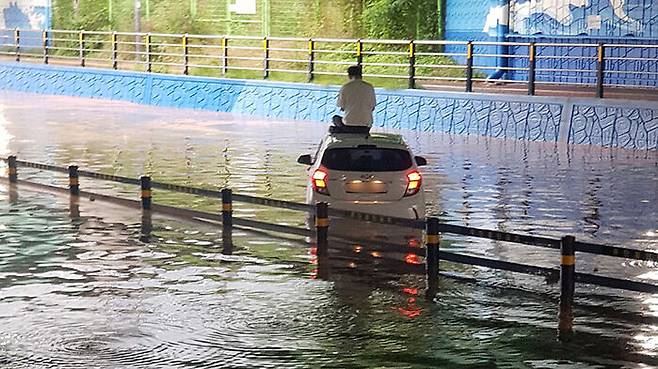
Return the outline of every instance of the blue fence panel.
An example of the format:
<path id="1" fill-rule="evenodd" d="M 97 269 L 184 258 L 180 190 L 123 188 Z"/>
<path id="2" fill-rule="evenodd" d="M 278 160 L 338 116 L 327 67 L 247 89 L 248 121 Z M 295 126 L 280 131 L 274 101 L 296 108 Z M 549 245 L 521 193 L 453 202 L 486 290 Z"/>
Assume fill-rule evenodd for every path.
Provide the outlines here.
<path id="1" fill-rule="evenodd" d="M 558 46 L 537 46 L 537 69 L 536 78 L 537 82 L 572 83 L 594 85 L 596 81 L 597 59 L 597 46 L 581 46 L 572 44 L 597 44 L 601 42 L 606 44 L 605 53 L 605 84 L 653 87 L 658 87 L 658 48 L 650 46 L 658 45 L 658 40 L 650 39 L 626 38 L 577 38 L 526 36 L 510 36 L 507 41 L 565 44 Z M 526 58 L 510 58 L 510 67 L 519 68 L 527 68 L 528 62 Z M 517 80 L 527 80 L 527 71 L 512 71 L 509 75 L 510 79 Z M 527 55 L 527 49 L 523 46 L 510 46 L 510 55 Z M 620 46 L 613 46 L 622 44 L 627 45 L 646 45 L 650 47 L 640 47 L 632 48 Z"/>

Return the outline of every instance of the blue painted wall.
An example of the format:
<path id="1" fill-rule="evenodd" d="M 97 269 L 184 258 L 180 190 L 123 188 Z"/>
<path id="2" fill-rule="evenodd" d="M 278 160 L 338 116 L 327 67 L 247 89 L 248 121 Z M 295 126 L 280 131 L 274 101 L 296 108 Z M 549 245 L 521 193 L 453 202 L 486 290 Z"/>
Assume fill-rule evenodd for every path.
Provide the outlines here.
<path id="1" fill-rule="evenodd" d="M 589 99 L 568 99 L 556 97 L 534 97 L 436 92 L 413 90 L 377 90 L 376 126 L 397 129 L 423 131 L 435 131 L 537 141 L 578 143 L 627 148 L 658 150 L 658 103 Z M 18 91 L 121 100 L 167 107 L 192 108 L 276 118 L 328 122 L 338 111 L 335 105 L 338 89 L 334 87 L 299 84 L 167 75 L 84 68 L 76 68 L 14 63 L 0 63 L 0 88 Z"/>
<path id="2" fill-rule="evenodd" d="M 575 35 L 604 37 L 609 38 L 632 36 L 646 38 L 658 38 L 658 3 L 654 0 L 567 0 L 547 1 L 511 0 L 511 27 L 514 33 L 525 35 L 541 34 L 555 36 Z"/>
<path id="3" fill-rule="evenodd" d="M 446 0 L 446 35 L 448 39 L 461 40 L 479 40 L 494 31 L 497 23 L 509 25 L 510 33 L 521 35 L 570 36 L 581 36 L 615 38 L 632 36 L 650 39 L 658 39 L 658 3 L 654 0 L 558 0 L 548 1 L 512 0 Z M 498 8 L 505 4 L 509 4 L 509 19 L 501 19 L 502 14 Z"/>
<path id="4" fill-rule="evenodd" d="M 515 42 L 572 43 L 640 44 L 658 45 L 658 1 L 652 0 L 561 0 L 547 1 L 511 0 L 507 1 L 489 0 L 447 0 L 446 13 L 446 38 L 452 40 L 493 41 L 500 32 L 500 24 L 510 25 L 503 40 Z M 537 81 L 595 84 L 595 59 L 577 60 L 572 57 L 593 57 L 597 49 L 590 47 L 543 47 L 538 50 L 538 68 L 568 70 L 564 71 L 538 72 Z M 658 87 L 658 75 L 646 75 L 658 71 L 658 48 L 634 49 L 612 46 L 606 50 L 606 55 L 611 58 L 606 64 L 607 69 L 615 72 L 605 73 L 605 83 L 612 84 Z M 498 64 L 495 57 L 476 57 L 473 63 L 477 66 L 493 66 Z M 529 62 L 524 58 L 506 58 L 512 68 L 525 68 Z M 527 80 L 527 73 L 520 71 L 512 71 L 505 74 L 504 79 Z M 527 47 L 511 47 L 509 54 L 523 56 L 527 55 Z M 475 53 L 492 53 L 490 49 L 483 46 L 474 48 Z M 649 60 L 616 60 L 617 57 L 653 59 Z M 449 47 L 449 52 L 464 52 L 458 47 Z M 506 18 L 503 10 L 510 12 Z M 573 71 L 581 69 L 589 72 Z M 540 57 L 553 57 L 544 59 Z"/>
<path id="5" fill-rule="evenodd" d="M 42 47 L 41 34 L 41 30 L 51 28 L 51 20 L 52 8 L 50 0 L 0 0 L 0 9 L 2 13 L 0 17 L 0 30 L 12 30 L 17 28 L 22 30 L 21 35 L 20 46 L 24 48 Z M 0 31 L 0 44 L 6 46 L 14 44 L 14 31 Z"/>

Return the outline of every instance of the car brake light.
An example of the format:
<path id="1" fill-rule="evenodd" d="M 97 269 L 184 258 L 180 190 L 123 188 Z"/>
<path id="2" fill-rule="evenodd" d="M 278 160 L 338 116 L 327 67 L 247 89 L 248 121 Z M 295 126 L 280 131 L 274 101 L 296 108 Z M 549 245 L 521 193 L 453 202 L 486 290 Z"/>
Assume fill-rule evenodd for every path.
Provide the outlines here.
<path id="1" fill-rule="evenodd" d="M 325 168 L 319 168 L 313 172 L 313 174 L 311 177 L 311 181 L 314 191 L 321 194 L 328 195 L 329 193 L 327 185 L 327 181 L 328 173 Z"/>
<path id="2" fill-rule="evenodd" d="M 416 169 L 406 174 L 407 180 L 407 187 L 404 196 L 412 196 L 418 193 L 421 187 L 422 182 L 422 178 L 421 174 Z"/>

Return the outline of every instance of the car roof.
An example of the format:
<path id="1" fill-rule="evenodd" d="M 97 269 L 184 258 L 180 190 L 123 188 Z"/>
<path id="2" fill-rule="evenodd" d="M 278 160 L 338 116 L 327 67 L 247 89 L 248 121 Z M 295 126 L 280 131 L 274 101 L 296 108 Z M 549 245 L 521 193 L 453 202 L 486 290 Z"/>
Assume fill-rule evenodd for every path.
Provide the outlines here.
<path id="1" fill-rule="evenodd" d="M 401 135 L 397 134 L 381 133 L 360 134 L 352 133 L 332 133 L 327 136 L 326 143 L 326 147 L 355 147 L 361 145 L 375 145 L 379 147 L 398 148 L 408 149 Z"/>

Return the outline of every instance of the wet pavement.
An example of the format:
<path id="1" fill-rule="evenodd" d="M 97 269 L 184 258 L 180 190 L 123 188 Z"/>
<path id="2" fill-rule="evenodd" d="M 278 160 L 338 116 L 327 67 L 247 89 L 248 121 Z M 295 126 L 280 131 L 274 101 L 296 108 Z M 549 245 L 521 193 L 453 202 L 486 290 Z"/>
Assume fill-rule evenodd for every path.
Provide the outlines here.
<path id="1" fill-rule="evenodd" d="M 143 238 L 140 213 L 98 201 L 81 200 L 79 216 L 70 212 L 69 198 L 22 187 L 12 189 L 3 183 L 0 189 L 0 363 L 8 367 L 134 368 L 143 367 L 442 367 L 475 368 L 650 367 L 658 364 L 658 301 L 655 297 L 578 285 L 574 342 L 560 343 L 555 339 L 557 286 L 538 278 L 472 267 L 442 264 L 442 269 L 476 278 L 476 283 L 442 278 L 440 292 L 435 302 L 424 301 L 421 261 L 406 254 L 390 253 L 375 244 L 332 244 L 333 260 L 322 266 L 304 239 L 238 231 L 234 235 L 235 253 L 222 255 L 219 227 L 156 216 L 149 240 Z M 305 168 L 294 161 L 299 154 L 312 152 L 327 128 L 320 123 L 269 121 L 217 113 L 147 107 L 119 102 L 7 93 L 0 95 L 0 155 L 59 165 L 78 164 L 79 168 L 126 176 L 150 175 L 156 180 L 216 189 L 228 186 L 235 192 L 295 201 L 304 200 Z M 571 233 L 578 239 L 652 250 L 658 247 L 658 153 L 422 133 L 402 132 L 416 154 L 425 156 L 430 164 L 424 171 L 429 212 L 450 223 L 555 237 Z M 559 257 L 554 251 L 458 237 L 446 237 L 443 247 L 453 251 L 545 266 L 556 267 Z M 655 264 L 579 254 L 577 270 L 648 281 L 658 279 Z M 236 215 L 304 227 L 306 218 L 298 213 L 236 203 Z M 155 190 L 154 202 L 218 212 L 217 201 Z M 135 198 L 135 187 L 82 178 L 82 189 Z M 66 186 L 66 177 L 20 168 L 20 178 Z"/>

